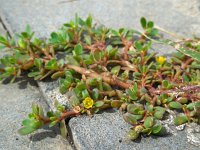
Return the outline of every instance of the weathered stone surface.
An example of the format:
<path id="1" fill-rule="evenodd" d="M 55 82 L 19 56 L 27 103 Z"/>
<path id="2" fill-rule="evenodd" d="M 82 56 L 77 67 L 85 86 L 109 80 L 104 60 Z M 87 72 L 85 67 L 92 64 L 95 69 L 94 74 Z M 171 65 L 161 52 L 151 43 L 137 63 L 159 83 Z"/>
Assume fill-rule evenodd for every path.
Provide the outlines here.
<path id="1" fill-rule="evenodd" d="M 55 100 L 59 100 L 59 103 L 62 104 L 67 105 L 69 108 L 70 106 L 68 102 L 68 98 L 67 94 L 62 95 L 59 91 L 59 86 L 57 81 L 45 81 L 47 82 L 40 81 L 42 82 L 38 82 L 39 87 L 45 98 L 46 98 L 47 102 L 52 110 L 53 108 L 54 110 L 54 104 Z"/>
<path id="2" fill-rule="evenodd" d="M 154 0 L 149 1 L 145 0 L 114 0 L 116 1 L 110 0 L 79 0 L 66 1 L 44 0 L 26 1 L 20 0 L 0 0 L 0 8 L 5 19 L 14 31 L 18 32 L 23 30 L 28 22 L 36 33 L 36 34 L 42 37 L 47 36 L 65 22 L 74 18 L 75 13 L 77 13 L 82 17 L 86 17 L 90 12 L 94 17 L 96 22 L 99 22 L 110 27 L 120 28 L 118 27 L 140 28 L 139 20 L 141 16 L 143 16 L 156 22 L 156 24 L 163 28 L 167 29 L 181 35 L 188 36 L 193 33 L 200 35 L 200 18 L 198 17 L 200 14 L 199 7 L 200 5 L 199 0 L 193 0 L 189 1 L 185 0 L 164 0 L 160 1 Z M 77 149 L 105 149 L 162 149 L 170 149 L 174 150 L 183 149 L 200 149 L 187 143 L 187 135 L 184 131 L 176 132 L 171 136 L 160 138 L 152 137 L 146 138 L 142 138 L 141 141 L 134 142 L 126 141 L 125 134 L 129 127 L 129 125 L 124 122 L 118 112 L 105 112 L 101 114 L 97 114 L 92 118 L 84 116 L 71 119 L 69 125 L 75 145 Z M 41 90 L 52 108 L 53 108 L 52 101 L 56 98 L 64 103 L 67 98 L 66 96 L 59 95 L 58 90 L 55 85 L 58 83 L 45 82 L 47 83 L 39 83 Z M 162 53 L 169 54 L 173 51 L 171 48 L 162 48 Z M 154 49 L 160 52 L 159 46 Z M 200 134 L 195 134 L 197 138 Z"/>
<path id="3" fill-rule="evenodd" d="M 2 24 L 1 23 L 0 21 L 0 33 L 5 35 L 6 33 L 6 31 L 4 29 Z"/>
<path id="4" fill-rule="evenodd" d="M 154 21 L 159 26 L 182 35 L 188 35 L 193 33 L 198 34 L 200 33 L 199 28 L 200 21 L 199 17 L 200 13 L 199 8 L 200 5 L 199 0 L 164 0 L 160 1 L 154 0 L 149 1 L 145 0 L 114 0 L 116 1 L 110 0 L 56 0 L 36 0 L 32 1 L 16 0 L 0 0 L 0 8 L 7 21 L 12 27 L 13 30 L 18 32 L 24 30 L 26 24 L 30 24 L 33 29 L 37 35 L 44 36 L 49 35 L 50 32 L 56 30 L 61 25 L 67 21 L 74 18 L 75 14 L 76 13 L 82 17 L 86 17 L 90 13 L 94 16 L 95 20 L 107 26 L 116 28 L 121 27 L 137 28 L 140 27 L 139 20 L 141 16 L 145 16 L 145 17 Z"/>
<path id="5" fill-rule="evenodd" d="M 200 145 L 200 141 L 198 137 L 200 136 L 200 127 L 194 124 L 190 127 L 186 127 L 186 130 L 182 131 L 186 126 L 179 126 L 177 129 L 173 124 L 173 118 L 168 119 L 164 122 L 166 129 L 171 133 L 167 136 L 163 137 L 150 136 L 152 137 L 143 138 L 135 142 L 129 141 L 126 137 L 127 132 L 131 126 L 123 121 L 122 115 L 118 111 L 113 109 L 114 110 L 108 110 L 99 114 L 96 114 L 91 118 L 87 116 L 83 116 L 72 118 L 69 122 L 69 127 L 74 144 L 77 150 L 91 150 L 95 149 L 100 150 L 108 150 L 121 149 L 125 150 L 132 149 L 136 150 L 139 149 L 148 149 L 153 150 L 162 148 L 163 150 L 167 150 L 169 149 L 174 150 L 185 149 L 198 150 Z M 63 95 L 58 92 L 59 91 L 58 87 L 58 83 L 54 81 L 55 82 L 39 82 L 40 88 L 48 102 L 53 110 L 54 109 L 53 102 L 56 99 L 63 104 L 67 104 L 69 106 L 67 99 L 67 94 Z M 191 143 L 195 145 L 191 145 Z M 197 128 L 194 130 L 192 129 Z"/>
<path id="6" fill-rule="evenodd" d="M 59 150 L 70 149 L 70 143 L 62 138 L 61 137 L 59 132 L 56 128 L 48 129 L 41 129 L 31 135 L 27 136 L 21 136 L 16 132 L 21 126 L 21 122 L 31 111 L 31 106 L 32 102 L 38 103 L 47 109 L 48 109 L 48 106 L 40 93 L 36 83 L 29 79 L 19 79 L 16 83 L 10 84 L 1 84 L 0 87 L 0 104 L 1 102 L 0 109 L 0 149 L 3 150 L 14 150 L 12 149 L 19 150 L 25 149 L 38 150 L 55 150 L 55 149 Z"/>
<path id="7" fill-rule="evenodd" d="M 97 114 L 92 118 L 87 117 L 85 116 L 71 119 L 69 123 L 70 128 L 74 139 L 74 143 L 77 149 L 82 150 L 91 150 L 95 149 L 102 150 L 113 150 L 117 149 L 122 150 L 146 150 L 144 149 L 153 150 L 161 150 L 159 149 L 167 150 L 172 149 L 170 150 L 189 149 L 196 150 L 200 148 L 191 145 L 187 143 L 187 137 L 185 131 L 174 132 L 174 135 L 164 136 L 166 137 L 160 137 L 152 136 L 147 138 L 143 138 L 135 142 L 129 141 L 126 137 L 126 133 L 130 127 L 127 123 L 124 122 L 121 115 L 117 112 L 104 112 L 101 114 Z"/>
<path id="8" fill-rule="evenodd" d="M 49 107 L 39 90 L 36 82 L 30 79 L 24 78 L 22 79 L 18 79 L 15 83 L 11 84 L 6 83 L 0 84 L 0 149 L 3 150 L 29 150 L 27 149 L 36 150 L 72 150 L 72 148 L 68 141 L 63 139 L 60 135 L 58 128 L 45 129 L 41 129 L 33 134 L 26 136 L 21 136 L 16 132 L 21 126 L 21 122 L 31 111 L 31 104 L 34 102 L 39 104 L 43 106 L 48 111 Z M 5 32 L 0 23 L 0 34 L 5 34 Z M 0 52 L 0 58 L 8 52 L 6 51 Z"/>

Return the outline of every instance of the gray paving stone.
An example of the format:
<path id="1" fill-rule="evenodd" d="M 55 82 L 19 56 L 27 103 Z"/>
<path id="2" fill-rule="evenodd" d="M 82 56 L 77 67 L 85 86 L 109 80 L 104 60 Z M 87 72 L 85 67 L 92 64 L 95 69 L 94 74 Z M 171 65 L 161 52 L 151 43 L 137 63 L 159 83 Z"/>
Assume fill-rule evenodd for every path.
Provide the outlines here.
<path id="1" fill-rule="evenodd" d="M 38 85 L 29 79 L 25 79 L 23 80 L 18 80 L 18 82 L 11 84 L 1 84 L 0 87 L 0 104 L 1 102 L 0 109 L 0 150 L 24 150 L 28 149 L 35 150 L 52 150 L 56 149 L 59 150 L 70 149 L 69 142 L 60 137 L 59 132 L 56 128 L 48 129 L 42 129 L 31 135 L 27 136 L 21 136 L 16 132 L 21 126 L 21 122 L 27 115 L 31 110 L 31 105 L 33 101 L 40 104 L 48 110 L 48 106 L 45 102 L 43 97 L 36 86 Z"/>
<path id="2" fill-rule="evenodd" d="M 101 114 L 96 114 L 93 118 L 85 117 L 87 116 L 82 117 L 74 118 L 70 120 L 69 125 L 73 135 L 74 143 L 79 150 L 91 150 L 95 149 L 102 150 L 117 150 L 115 149 L 122 150 L 146 150 L 144 149 L 153 150 L 160 150 L 162 147 L 162 150 L 179 150 L 183 149 L 192 150 L 198 150 L 199 148 L 191 145 L 187 143 L 187 134 L 183 131 L 176 132 L 174 135 L 170 135 L 166 137 L 158 137 L 154 136 L 146 138 L 143 138 L 135 142 L 129 141 L 126 136 L 126 132 L 129 130 L 130 126 L 123 121 L 122 117 L 117 110 L 113 113 L 109 112 L 104 112 Z"/>
<path id="3" fill-rule="evenodd" d="M 7 34 L 6 33 L 6 31 L 4 29 L 2 24 L 0 22 L 0 33 L 3 35 Z"/>
<path id="4" fill-rule="evenodd" d="M 163 150 L 169 150 L 167 149 L 176 150 L 180 150 L 184 149 L 189 150 L 198 150 L 200 146 L 200 127 L 193 123 L 192 126 L 187 126 L 183 132 L 182 129 L 183 127 L 176 128 L 172 122 L 173 118 L 169 119 L 164 122 L 165 126 L 171 133 L 167 136 L 163 137 L 159 137 L 153 136 L 139 140 L 136 142 L 132 142 L 127 139 L 126 134 L 131 126 L 123 121 L 122 115 L 116 110 L 108 110 L 99 114 L 96 114 L 91 118 L 87 116 L 82 116 L 70 119 L 69 123 L 69 127 L 72 138 L 75 146 L 77 150 L 117 150 L 115 149 L 123 150 L 127 150 L 131 149 L 136 150 L 141 149 L 158 150 L 162 147 Z M 58 85 L 57 81 L 49 82 L 39 82 L 40 88 L 51 108 L 54 109 L 53 102 L 56 98 L 61 104 L 66 104 L 69 106 L 68 100 L 68 95 L 66 94 L 63 95 L 59 93 Z"/>
<path id="5" fill-rule="evenodd" d="M 31 103 L 35 102 L 43 106 L 46 111 L 49 107 L 39 90 L 36 82 L 30 79 L 24 78 L 22 79 L 18 79 L 15 83 L 11 84 L 6 83 L 0 84 L 0 149 L 3 150 L 67 150 L 72 150 L 72 148 L 68 141 L 63 139 L 60 135 L 58 128 L 53 128 L 49 129 L 47 128 L 41 129 L 31 135 L 25 136 L 21 136 L 16 132 L 21 126 L 21 122 L 31 111 Z M 0 34 L 5 34 L 5 32 L 0 23 Z M 6 51 L 1 51 L 0 56 L 1 57 L 5 55 Z"/>
<path id="6" fill-rule="evenodd" d="M 145 0 L 100 0 L 102 1 L 94 0 L 71 0 L 73 1 L 61 0 L 57 1 L 53 0 L 37 0 L 33 1 L 15 0 L 16 1 L 8 0 L 0 0 L 0 8 L 5 21 L 15 32 L 23 31 L 27 23 L 30 24 L 34 31 L 36 31 L 36 35 L 43 37 L 47 36 L 65 22 L 74 18 L 75 13 L 78 13 L 81 17 L 85 17 L 90 13 L 93 15 L 96 21 L 109 27 L 120 28 L 118 27 L 140 28 L 139 21 L 140 17 L 143 16 L 156 22 L 157 25 L 168 30 L 187 37 L 194 33 L 200 36 L 200 9 L 199 11 L 200 4 L 200 0 L 193 0 L 189 1 L 185 0 L 164 0 L 160 1 L 154 0 L 149 1 Z M 137 142 L 133 142 L 127 141 L 125 134 L 129 127 L 122 119 L 120 113 L 116 112 L 105 112 L 101 114 L 97 114 L 92 118 L 85 116 L 74 118 L 69 121 L 69 126 L 74 143 L 77 149 L 86 150 L 91 149 L 95 149 L 99 150 L 104 149 L 153 149 L 169 149 L 176 150 L 183 149 L 194 150 L 199 148 L 187 143 L 189 135 L 192 131 L 175 131 L 173 135 L 168 137 L 158 138 L 154 137 L 144 138 Z M 39 84 L 41 90 L 45 96 L 52 109 L 53 107 L 51 104 L 55 98 L 63 103 L 67 103 L 67 95 L 60 95 L 56 86 L 57 82 L 45 82 Z M 168 50 L 171 48 L 162 48 L 162 53 L 169 54 L 174 50 Z M 197 138 L 200 137 L 199 133 L 195 133 Z M 157 46 L 154 50 L 160 51 Z"/>
<path id="7" fill-rule="evenodd" d="M 90 12 L 94 17 L 94 18 L 104 25 L 117 28 L 119 27 L 140 28 L 139 21 L 140 17 L 143 16 L 154 21 L 159 26 L 182 35 L 188 35 L 193 33 L 198 34 L 200 33 L 199 28 L 200 21 L 199 17 L 200 13 L 199 8 L 200 4 L 200 0 L 164 0 L 160 1 L 154 0 L 149 1 L 145 0 L 100 0 L 55 0 L 36 0 L 32 1 L 18 0 L 0 0 L 0 9 L 2 12 L 2 14 L 7 21 L 12 27 L 13 31 L 23 31 L 26 25 L 26 24 L 30 24 L 33 29 L 37 35 L 44 36 L 49 35 L 49 33 L 56 30 L 64 23 L 69 20 L 74 18 L 75 14 L 76 13 L 82 17 L 86 17 Z"/>

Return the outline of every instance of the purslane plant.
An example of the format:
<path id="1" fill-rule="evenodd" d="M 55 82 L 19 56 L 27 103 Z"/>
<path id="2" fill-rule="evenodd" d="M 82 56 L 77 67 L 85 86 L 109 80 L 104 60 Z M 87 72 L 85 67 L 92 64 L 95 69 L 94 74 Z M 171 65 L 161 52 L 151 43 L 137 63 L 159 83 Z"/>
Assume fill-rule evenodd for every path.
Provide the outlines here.
<path id="1" fill-rule="evenodd" d="M 117 30 L 100 26 L 93 25 L 91 16 L 84 20 L 76 16 L 75 20 L 65 24 L 58 32 L 53 32 L 47 41 L 36 37 L 27 25 L 26 31 L 19 34 L 12 38 L 0 36 L 1 49 L 9 49 L 13 53 L 0 59 L 0 80 L 10 77 L 12 83 L 16 77 L 20 77 L 22 72 L 28 71 L 28 76 L 38 80 L 42 80 L 46 78 L 58 79 L 60 92 L 63 94 L 70 91 L 72 94 L 68 101 L 71 105 L 71 108 L 56 103 L 57 110 L 49 112 L 45 115 L 41 106 L 34 104 L 32 106 L 32 111 L 28 116 L 28 118 L 22 121 L 23 126 L 18 132 L 23 135 L 29 134 L 47 124 L 52 127 L 59 122 L 62 136 L 66 136 L 65 119 L 85 114 L 91 116 L 101 110 L 112 108 L 117 108 L 123 113 L 123 117 L 126 122 L 133 125 L 128 134 L 130 139 L 135 140 L 142 134 L 148 135 L 152 134 L 157 135 L 165 135 L 165 129 L 159 121 L 165 119 L 169 114 L 169 110 L 173 110 L 177 116 L 174 120 L 174 124 L 178 126 L 182 124 L 191 122 L 200 123 L 200 48 L 200 39 L 196 37 L 192 39 L 182 39 L 178 41 L 174 41 L 162 38 L 158 33 L 158 29 L 154 27 L 154 23 L 141 17 L 141 26 L 145 29 L 143 33 L 135 30 L 122 28 Z M 178 50 L 171 58 L 160 56 L 153 52 L 149 52 L 154 41 L 173 46 Z"/>

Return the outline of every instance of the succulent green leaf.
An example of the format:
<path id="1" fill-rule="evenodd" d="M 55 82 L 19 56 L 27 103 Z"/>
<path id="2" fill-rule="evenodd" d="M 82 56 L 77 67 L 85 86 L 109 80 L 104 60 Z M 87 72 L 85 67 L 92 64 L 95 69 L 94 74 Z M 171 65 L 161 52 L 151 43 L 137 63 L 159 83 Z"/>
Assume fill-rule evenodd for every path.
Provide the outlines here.
<path id="1" fill-rule="evenodd" d="M 28 72 L 28 77 L 34 77 L 39 75 L 41 73 L 39 72 L 30 72 L 29 74 Z"/>
<path id="2" fill-rule="evenodd" d="M 67 70 L 66 72 L 65 70 L 65 77 L 67 81 L 72 82 L 73 80 L 73 73 L 71 71 Z"/>
<path id="3" fill-rule="evenodd" d="M 50 127 L 52 127 L 56 125 L 57 123 L 57 121 L 54 121 L 50 123 L 49 126 Z"/>
<path id="4" fill-rule="evenodd" d="M 93 53 L 93 57 L 95 61 L 98 61 L 102 59 L 104 54 L 102 51 L 96 51 Z"/>
<path id="5" fill-rule="evenodd" d="M 111 69 L 111 73 L 115 75 L 118 75 L 120 70 L 121 66 L 116 66 Z"/>
<path id="6" fill-rule="evenodd" d="M 103 90 L 107 91 L 111 91 L 112 89 L 112 87 L 107 83 L 103 82 L 102 84 L 103 88 Z"/>
<path id="7" fill-rule="evenodd" d="M 144 128 L 142 131 L 142 133 L 144 133 L 148 135 L 150 135 L 152 131 L 152 129 L 150 128 Z"/>
<path id="8" fill-rule="evenodd" d="M 111 107 L 114 108 L 120 108 L 122 104 L 123 103 L 119 100 L 112 100 L 111 103 Z"/>
<path id="9" fill-rule="evenodd" d="M 144 115 L 134 115 L 136 119 L 136 120 L 140 120 L 143 119 Z"/>
<path id="10" fill-rule="evenodd" d="M 0 44 L 7 45 L 8 45 L 8 41 L 2 36 L 0 36 Z"/>
<path id="11" fill-rule="evenodd" d="M 124 120 L 128 123 L 133 125 L 137 123 L 137 119 L 135 115 L 129 113 L 125 113 L 123 116 Z"/>
<path id="12" fill-rule="evenodd" d="M 141 42 L 137 41 L 135 41 L 134 45 L 137 50 L 142 51 L 143 50 L 143 46 L 142 46 Z"/>
<path id="13" fill-rule="evenodd" d="M 135 93 L 137 92 L 132 91 L 134 90 L 128 89 L 127 92 L 131 99 L 133 100 L 137 100 L 138 98 L 137 94 Z"/>
<path id="14" fill-rule="evenodd" d="M 189 83 L 190 81 L 189 77 L 187 75 L 183 75 L 183 78 L 184 82 Z"/>
<path id="15" fill-rule="evenodd" d="M 76 56 L 84 54 L 83 53 L 83 49 L 81 44 L 77 44 L 74 49 L 73 54 Z"/>
<path id="16" fill-rule="evenodd" d="M 147 32 L 150 36 L 154 37 L 154 36 L 158 35 L 158 30 L 154 28 L 152 29 L 147 30 Z"/>
<path id="17" fill-rule="evenodd" d="M 119 32 L 115 30 L 112 29 L 111 32 L 113 36 L 119 36 Z"/>
<path id="18" fill-rule="evenodd" d="M 29 126 L 35 129 L 37 129 L 41 127 L 42 126 L 42 122 L 41 122 L 37 120 L 32 120 L 31 124 Z"/>
<path id="19" fill-rule="evenodd" d="M 32 112 L 37 115 L 39 114 L 39 108 L 37 104 L 33 103 L 32 104 Z"/>
<path id="20" fill-rule="evenodd" d="M 147 109 L 149 112 L 153 112 L 153 108 L 154 108 L 152 104 L 147 104 Z"/>
<path id="21" fill-rule="evenodd" d="M 88 59 L 87 57 L 84 61 L 85 64 L 87 65 L 91 65 L 92 64 L 94 60 L 90 57 Z"/>
<path id="22" fill-rule="evenodd" d="M 30 25 L 27 25 L 25 30 L 28 35 L 31 35 L 31 30 Z"/>
<path id="23" fill-rule="evenodd" d="M 52 121 L 56 121 L 57 117 L 56 117 L 53 115 L 54 116 L 50 117 L 51 122 Z"/>
<path id="24" fill-rule="evenodd" d="M 154 107 L 155 111 L 154 113 L 154 117 L 160 120 L 162 119 L 166 110 L 165 108 L 157 106 L 158 107 Z"/>
<path id="25" fill-rule="evenodd" d="M 147 27 L 149 28 L 153 28 L 154 26 L 154 22 L 150 21 L 147 23 Z"/>
<path id="26" fill-rule="evenodd" d="M 92 40 L 90 36 L 86 36 L 86 34 L 84 37 L 86 44 L 91 45 L 92 44 Z"/>
<path id="27" fill-rule="evenodd" d="M 26 119 L 22 121 L 22 125 L 25 126 L 29 126 L 31 124 L 32 120 L 30 119 Z"/>
<path id="28" fill-rule="evenodd" d="M 26 135 L 31 133 L 35 131 L 37 129 L 32 128 L 28 126 L 26 126 L 18 130 L 18 133 L 21 135 Z"/>
<path id="29" fill-rule="evenodd" d="M 10 74 L 11 76 L 15 71 L 15 67 L 6 67 L 5 69 L 6 73 Z"/>
<path id="30" fill-rule="evenodd" d="M 130 114 L 140 115 L 144 114 L 144 110 L 143 112 L 144 108 L 142 104 L 138 104 L 134 103 L 136 104 L 128 104 L 127 108 L 127 112 L 132 113 Z"/>
<path id="31" fill-rule="evenodd" d="M 95 102 L 94 106 L 97 107 L 101 107 L 105 104 L 104 103 L 103 101 L 99 101 Z"/>
<path id="32" fill-rule="evenodd" d="M 66 57 L 66 63 L 71 65 L 80 66 L 79 62 L 72 56 L 68 55 Z"/>
<path id="33" fill-rule="evenodd" d="M 63 112 L 65 110 L 65 106 L 58 104 L 57 106 L 57 110 L 61 112 Z"/>
<path id="34" fill-rule="evenodd" d="M 187 122 L 188 122 L 188 117 L 184 115 L 180 116 L 177 116 L 174 120 L 174 124 L 177 126 L 181 125 Z"/>
<path id="35" fill-rule="evenodd" d="M 172 101 L 174 102 L 170 102 L 168 106 L 172 109 L 181 109 L 182 108 L 182 104 L 178 102 Z"/>
<path id="36" fill-rule="evenodd" d="M 87 89 L 86 86 L 86 84 L 82 82 L 80 83 L 75 87 L 80 91 Z"/>
<path id="37" fill-rule="evenodd" d="M 200 107 L 200 102 L 194 102 L 189 104 L 185 107 L 191 111 L 195 109 L 196 107 Z"/>
<path id="38" fill-rule="evenodd" d="M 71 86 L 71 81 L 70 83 L 69 79 L 60 79 L 59 82 L 59 90 L 61 93 L 62 94 L 63 94 L 67 92 L 69 87 Z"/>
<path id="39" fill-rule="evenodd" d="M 57 33 L 56 32 L 52 32 L 51 34 L 51 38 L 52 42 L 57 42 L 59 37 Z"/>
<path id="40" fill-rule="evenodd" d="M 57 70 L 58 68 L 57 60 L 56 59 L 52 59 L 45 64 L 45 69 L 52 70 Z"/>
<path id="41" fill-rule="evenodd" d="M 178 102 L 182 104 L 184 104 L 188 103 L 188 99 L 183 97 L 179 97 L 181 98 L 178 98 Z"/>
<path id="42" fill-rule="evenodd" d="M 154 124 L 154 118 L 150 116 L 151 117 L 147 117 L 144 122 L 144 127 L 147 128 L 151 128 Z"/>
<path id="43" fill-rule="evenodd" d="M 82 97 L 83 99 L 87 97 L 91 97 L 90 96 L 86 88 L 85 90 L 82 91 Z"/>
<path id="44" fill-rule="evenodd" d="M 67 130 L 65 122 L 65 120 L 62 120 L 60 123 L 60 128 L 61 136 L 64 138 L 66 138 L 68 133 Z"/>
<path id="45" fill-rule="evenodd" d="M 153 126 L 152 130 L 152 134 L 157 135 L 164 135 L 166 133 L 166 129 L 161 125 L 156 125 L 154 126 Z"/>
<path id="46" fill-rule="evenodd" d="M 86 24 L 88 27 L 92 27 L 92 16 L 90 14 L 86 20 Z"/>
<path id="47" fill-rule="evenodd" d="M 131 129 L 128 133 L 127 135 L 130 140 L 134 140 L 138 138 L 140 134 L 138 133 L 133 129 Z"/>
<path id="48" fill-rule="evenodd" d="M 144 28 L 142 29 L 146 29 L 147 25 L 147 22 L 145 18 L 143 16 L 140 20 L 141 26 Z"/>
<path id="49" fill-rule="evenodd" d="M 51 78 L 54 79 L 59 79 L 57 78 L 61 77 L 65 75 L 65 72 L 63 71 L 59 71 L 55 72 L 54 74 L 52 74 Z"/>
<path id="50" fill-rule="evenodd" d="M 42 60 L 38 58 L 35 58 L 34 61 L 34 65 L 38 68 L 40 69 L 42 66 Z"/>
<path id="51" fill-rule="evenodd" d="M 169 88 L 168 87 L 169 84 L 167 80 L 163 80 L 162 82 L 162 86 L 165 88 Z"/>
<path id="52" fill-rule="evenodd" d="M 97 100 L 99 97 L 100 96 L 99 91 L 97 88 L 94 88 L 92 91 L 92 98 L 95 100 Z"/>
<path id="53" fill-rule="evenodd" d="M 49 118 L 54 116 L 53 112 L 52 111 L 48 111 L 47 114 L 47 115 Z"/>
<path id="54" fill-rule="evenodd" d="M 115 49 L 111 46 L 113 45 L 109 45 L 106 47 L 106 51 L 108 54 L 109 58 L 111 58 L 115 56 L 116 56 L 117 52 L 117 49 Z"/>

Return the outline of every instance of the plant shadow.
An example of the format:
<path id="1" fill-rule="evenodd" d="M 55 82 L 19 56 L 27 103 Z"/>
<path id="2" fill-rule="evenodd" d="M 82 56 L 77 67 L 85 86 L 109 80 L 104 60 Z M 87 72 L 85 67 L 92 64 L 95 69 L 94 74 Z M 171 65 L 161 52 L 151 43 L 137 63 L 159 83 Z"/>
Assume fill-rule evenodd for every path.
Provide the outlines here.
<path id="1" fill-rule="evenodd" d="M 47 124 L 45 127 L 44 125 L 44 127 L 40 129 L 35 133 L 30 136 L 30 140 L 33 142 L 35 142 L 43 140 L 47 138 L 54 138 L 58 135 L 60 135 L 60 132 L 58 126 L 56 126 L 49 128 Z"/>
<path id="2" fill-rule="evenodd" d="M 19 84 L 18 85 L 19 89 L 26 89 L 28 85 L 35 87 L 38 87 L 37 82 L 32 78 L 28 77 L 26 73 L 23 73 L 21 76 L 16 78 L 13 83 Z M 13 77 L 9 77 L 7 78 L 2 81 L 2 84 L 9 84 L 11 82 L 12 78 Z"/>

